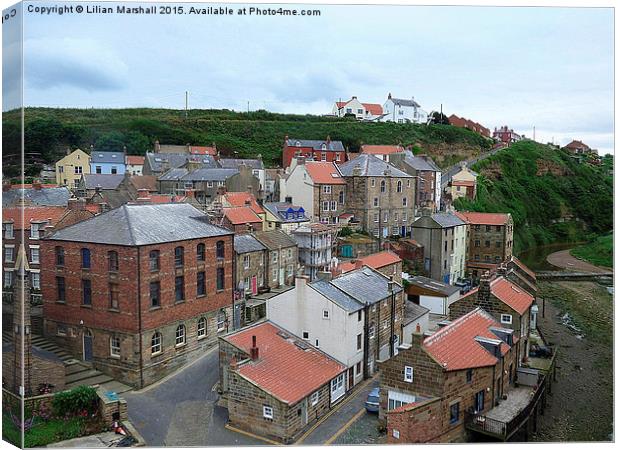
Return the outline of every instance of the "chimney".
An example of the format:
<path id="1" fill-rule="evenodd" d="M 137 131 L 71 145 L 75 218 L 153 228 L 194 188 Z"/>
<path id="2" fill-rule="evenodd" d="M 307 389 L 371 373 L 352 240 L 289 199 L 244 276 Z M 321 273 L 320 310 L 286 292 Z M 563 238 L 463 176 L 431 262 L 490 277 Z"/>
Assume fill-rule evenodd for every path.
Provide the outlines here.
<path id="1" fill-rule="evenodd" d="M 155 153 L 159 153 L 160 149 L 160 143 L 157 139 L 154 144 L 155 149 Z"/>
<path id="2" fill-rule="evenodd" d="M 11 184 L 9 180 L 3 182 L 3 192 L 6 192 L 11 190 Z"/>
<path id="3" fill-rule="evenodd" d="M 303 156 L 299 156 L 296 158 L 297 164 L 298 165 L 304 165 L 305 163 L 306 158 Z"/>
<path id="4" fill-rule="evenodd" d="M 68 147 L 66 150 L 66 154 L 67 156 L 71 154 L 71 149 Z"/>
<path id="5" fill-rule="evenodd" d="M 40 179 L 37 179 L 33 181 L 32 186 L 34 189 L 38 191 L 42 189 L 42 187 Z"/>
<path id="6" fill-rule="evenodd" d="M 289 136 L 287 135 L 285 135 L 285 144 L 286 146 L 289 139 Z"/>
<path id="7" fill-rule="evenodd" d="M 249 207 L 251 206 L 251 201 L 248 199 L 247 198 L 244 202 L 244 206 Z"/>
<path id="8" fill-rule="evenodd" d="M 496 273 L 500 276 L 505 276 L 507 273 L 507 268 L 505 264 L 506 263 L 500 263 L 496 269 Z"/>
<path id="9" fill-rule="evenodd" d="M 357 259 L 350 261 L 354 264 L 355 268 L 356 269 L 361 269 L 363 266 L 363 261 L 359 259 Z"/>
<path id="10" fill-rule="evenodd" d="M 392 92 L 388 93 L 388 100 L 392 98 L 391 93 Z"/>
<path id="11" fill-rule="evenodd" d="M 352 99 L 357 99 L 357 96 L 352 96 Z"/>
<path id="12" fill-rule="evenodd" d="M 326 143 L 328 144 L 331 143 L 331 139 L 329 135 L 328 135 L 326 139 Z M 354 98 L 356 98 L 355 96 Z"/>
<path id="13" fill-rule="evenodd" d="M 419 323 L 416 323 L 415 333 L 416 332 L 418 334 L 422 333 L 421 332 L 421 328 Z"/>
<path id="14" fill-rule="evenodd" d="M 67 208 L 69 210 L 77 210 L 78 208 L 78 199 L 74 197 L 68 199 Z"/>
<path id="15" fill-rule="evenodd" d="M 423 342 L 424 340 L 424 336 L 420 329 L 419 331 L 419 326 L 420 325 L 416 326 L 416 330 L 412 333 L 412 343 L 411 341 L 412 348 L 415 348 L 422 347 Z"/>
<path id="16" fill-rule="evenodd" d="M 489 299 L 490 295 L 490 287 L 491 277 L 489 271 L 485 271 L 485 273 L 481 275 L 479 282 L 478 291 L 478 304 L 482 303 L 486 305 Z"/>
<path id="17" fill-rule="evenodd" d="M 138 190 L 138 194 L 137 203 L 142 204 L 147 204 L 151 203 L 151 200 L 148 189 L 142 188 Z"/>
<path id="18" fill-rule="evenodd" d="M 253 335 L 252 338 L 252 346 L 250 350 L 250 356 L 253 361 L 257 360 L 259 356 L 259 350 L 257 346 L 257 340 L 255 335 Z"/>
<path id="19" fill-rule="evenodd" d="M 328 282 L 332 280 L 333 276 L 332 272 L 330 271 L 320 271 L 318 272 L 317 273 L 317 280 L 327 281 Z"/>
<path id="20" fill-rule="evenodd" d="M 353 169 L 352 175 L 355 176 L 361 176 L 362 172 L 361 166 L 358 163 Z"/>
<path id="21" fill-rule="evenodd" d="M 246 189 L 246 190 L 248 193 L 253 195 L 253 187 L 250 185 L 248 185 Z"/>

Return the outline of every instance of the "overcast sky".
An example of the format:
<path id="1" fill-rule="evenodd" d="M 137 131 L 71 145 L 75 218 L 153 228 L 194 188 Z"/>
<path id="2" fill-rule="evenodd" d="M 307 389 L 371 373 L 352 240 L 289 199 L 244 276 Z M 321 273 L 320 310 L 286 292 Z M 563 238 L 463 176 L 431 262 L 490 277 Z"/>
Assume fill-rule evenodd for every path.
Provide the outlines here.
<path id="1" fill-rule="evenodd" d="M 438 110 L 441 103 L 445 112 L 471 118 L 491 128 L 505 124 L 530 137 L 534 125 L 538 141 L 566 144 L 574 137 L 605 153 L 613 151 L 613 10 L 605 9 L 382 6 L 313 6 L 321 11 L 321 17 L 168 16 L 73 14 L 43 16 L 25 11 L 24 36 L 25 78 L 24 103 L 29 106 L 94 107 L 149 107 L 184 108 L 184 91 L 190 91 L 190 107 L 242 109 L 265 109 L 277 112 L 324 114 L 330 112 L 334 101 L 355 95 L 364 102 L 383 103 L 390 91 L 395 97 L 415 98 L 426 111 Z M 3 109 L 14 107 L 16 97 L 5 90 Z M 5 71 L 4 77 L 18 74 L 14 71 Z M 8 26 L 3 28 L 6 46 Z M 58 3 L 37 2 L 38 6 Z"/>

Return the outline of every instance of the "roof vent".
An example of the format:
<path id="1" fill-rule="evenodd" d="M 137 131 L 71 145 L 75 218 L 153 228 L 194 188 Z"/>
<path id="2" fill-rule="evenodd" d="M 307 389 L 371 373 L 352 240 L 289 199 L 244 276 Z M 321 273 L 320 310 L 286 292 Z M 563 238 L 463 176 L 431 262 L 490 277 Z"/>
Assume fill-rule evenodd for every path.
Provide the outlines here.
<path id="1" fill-rule="evenodd" d="M 295 346 L 296 346 L 304 351 L 309 349 L 310 348 L 309 345 L 304 342 L 299 341 L 295 341 Z"/>
<path id="2" fill-rule="evenodd" d="M 288 339 L 290 336 L 286 333 L 283 331 L 279 331 L 278 330 L 277 335 L 285 339 Z"/>

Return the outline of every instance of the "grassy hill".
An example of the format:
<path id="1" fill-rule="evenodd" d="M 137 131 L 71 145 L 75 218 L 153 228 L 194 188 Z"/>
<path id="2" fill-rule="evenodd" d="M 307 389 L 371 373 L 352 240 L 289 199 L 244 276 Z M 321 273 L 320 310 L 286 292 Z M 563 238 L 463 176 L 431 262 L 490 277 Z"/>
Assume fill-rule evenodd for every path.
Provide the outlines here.
<path id="1" fill-rule="evenodd" d="M 517 252 L 534 245 L 562 241 L 568 242 L 585 240 L 591 234 L 601 234 L 609 232 L 613 226 L 613 180 L 608 169 L 578 162 L 564 151 L 530 141 L 522 141 L 473 166 L 473 170 L 479 172 L 477 197 L 475 201 L 460 199 L 455 203 L 456 209 L 489 212 L 508 212 L 512 214 L 515 224 L 515 248 Z"/>
<path id="2" fill-rule="evenodd" d="M 122 150 L 125 146 L 128 153 L 140 155 L 151 149 L 157 139 L 163 144 L 178 144 L 209 145 L 214 142 L 223 154 L 228 156 L 236 154 L 242 157 L 254 157 L 260 153 L 268 166 L 275 167 L 280 163 L 282 145 L 285 136 L 307 139 L 324 139 L 329 135 L 332 140 L 341 140 L 350 151 L 358 151 L 360 144 L 394 144 L 413 145 L 417 152 L 423 151 L 432 155 L 440 165 L 447 166 L 465 157 L 473 156 L 490 147 L 491 141 L 465 129 L 442 125 L 422 125 L 387 123 L 363 123 L 350 118 L 339 118 L 305 115 L 278 114 L 261 111 L 242 113 L 225 110 L 191 110 L 186 119 L 184 111 L 164 109 L 70 109 L 26 108 L 25 113 L 25 139 L 26 153 L 39 153 L 45 162 L 52 162 L 60 158 L 68 148 L 81 148 L 87 151 L 93 146 L 99 150 Z M 3 114 L 3 147 L 8 154 L 19 154 L 20 120 L 18 112 Z"/>
<path id="3" fill-rule="evenodd" d="M 584 260 L 598 266 L 607 267 L 613 267 L 613 233 L 606 234 L 608 235 L 599 236 L 595 239 L 587 244 L 575 248 L 571 250 L 571 254 L 576 257 Z"/>

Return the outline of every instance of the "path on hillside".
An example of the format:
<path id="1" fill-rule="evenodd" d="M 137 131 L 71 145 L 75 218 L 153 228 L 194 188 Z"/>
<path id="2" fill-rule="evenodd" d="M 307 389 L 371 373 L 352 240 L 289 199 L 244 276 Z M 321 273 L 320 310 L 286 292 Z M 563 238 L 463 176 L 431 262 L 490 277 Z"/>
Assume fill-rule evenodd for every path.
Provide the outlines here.
<path id="1" fill-rule="evenodd" d="M 606 273 L 613 269 L 599 267 L 590 263 L 577 258 L 570 254 L 570 249 L 552 253 L 547 257 L 547 261 L 554 266 L 574 271 L 582 272 L 601 273 Z"/>
<path id="2" fill-rule="evenodd" d="M 453 176 L 460 171 L 462 162 L 465 161 L 469 168 L 478 162 L 494 155 L 499 151 L 508 147 L 501 147 L 499 148 L 490 150 L 490 151 L 482 153 L 482 154 L 476 157 L 465 160 L 460 161 L 452 166 L 446 169 L 442 170 L 441 185 L 443 190 L 447 185 Z"/>

